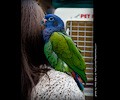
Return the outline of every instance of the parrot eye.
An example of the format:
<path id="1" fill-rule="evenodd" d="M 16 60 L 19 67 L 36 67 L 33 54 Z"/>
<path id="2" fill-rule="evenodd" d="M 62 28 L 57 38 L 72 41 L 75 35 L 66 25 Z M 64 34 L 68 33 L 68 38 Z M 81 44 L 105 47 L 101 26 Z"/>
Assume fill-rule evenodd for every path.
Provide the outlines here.
<path id="1" fill-rule="evenodd" d="M 52 17 L 51 17 L 47 20 L 52 21 L 55 19 Z"/>

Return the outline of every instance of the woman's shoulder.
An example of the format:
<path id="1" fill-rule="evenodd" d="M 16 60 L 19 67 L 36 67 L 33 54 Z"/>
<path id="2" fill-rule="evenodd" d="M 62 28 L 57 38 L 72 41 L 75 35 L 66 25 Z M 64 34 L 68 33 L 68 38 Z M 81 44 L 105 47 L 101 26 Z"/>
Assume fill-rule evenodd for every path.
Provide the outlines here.
<path id="1" fill-rule="evenodd" d="M 44 100 L 44 99 L 47 100 L 45 99 L 54 100 L 52 99 L 57 100 L 69 99 L 74 100 L 84 100 L 84 94 L 81 92 L 73 78 L 65 73 L 53 70 L 51 70 L 46 73 L 48 74 L 46 74 L 40 78 L 40 79 L 38 83 L 35 87 L 35 88 L 33 88 L 31 96 L 32 98 L 32 100 L 36 98 Z M 35 89 L 35 91 L 33 90 Z"/>

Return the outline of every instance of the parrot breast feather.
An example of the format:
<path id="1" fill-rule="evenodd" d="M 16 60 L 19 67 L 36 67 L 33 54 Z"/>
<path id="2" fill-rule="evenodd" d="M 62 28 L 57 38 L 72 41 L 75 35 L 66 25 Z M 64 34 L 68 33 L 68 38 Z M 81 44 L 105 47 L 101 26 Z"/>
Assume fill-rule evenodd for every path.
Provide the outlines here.
<path id="1" fill-rule="evenodd" d="M 51 42 L 49 41 L 45 44 L 44 48 L 44 52 L 46 56 L 46 57 L 53 67 L 54 66 L 57 64 L 57 55 L 53 52 Z"/>

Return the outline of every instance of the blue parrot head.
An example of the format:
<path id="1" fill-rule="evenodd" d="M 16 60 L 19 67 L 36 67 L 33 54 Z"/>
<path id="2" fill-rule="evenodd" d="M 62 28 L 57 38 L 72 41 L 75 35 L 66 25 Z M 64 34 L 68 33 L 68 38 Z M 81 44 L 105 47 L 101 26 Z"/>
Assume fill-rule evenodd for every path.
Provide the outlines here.
<path id="1" fill-rule="evenodd" d="M 53 14 L 49 14 L 45 15 L 45 16 L 43 21 L 42 21 L 46 28 L 50 28 L 51 27 L 55 28 L 64 29 L 64 23 L 61 18 Z"/>
<path id="2" fill-rule="evenodd" d="M 42 19 L 41 25 L 44 25 L 43 36 L 43 37 L 45 41 L 46 42 L 47 42 L 52 34 L 52 33 L 57 32 L 63 32 L 64 30 L 64 23 L 61 18 L 53 14 L 48 14 L 46 15 L 45 16 L 43 20 Z"/>

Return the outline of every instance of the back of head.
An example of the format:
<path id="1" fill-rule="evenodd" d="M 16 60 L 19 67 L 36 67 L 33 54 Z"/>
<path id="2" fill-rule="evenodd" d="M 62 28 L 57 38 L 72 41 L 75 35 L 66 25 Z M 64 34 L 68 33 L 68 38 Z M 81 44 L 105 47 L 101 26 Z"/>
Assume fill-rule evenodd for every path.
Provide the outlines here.
<path id="1" fill-rule="evenodd" d="M 44 47 L 44 43 L 41 32 L 42 31 L 42 27 L 40 25 L 40 21 L 43 19 L 44 15 L 44 14 L 41 8 L 37 3 L 36 1 L 32 0 L 21 0 L 21 50 L 22 62 L 21 66 L 22 70 L 21 77 L 22 93 L 25 98 L 24 99 L 30 94 L 31 88 L 32 88 L 34 84 L 36 84 L 39 78 L 39 74 L 42 70 L 38 67 L 42 64 L 47 64 L 48 66 L 48 62 L 44 54 L 43 47 Z M 48 71 L 44 69 L 43 71 L 46 72 Z"/>
<path id="2" fill-rule="evenodd" d="M 44 63 L 42 59 L 41 61 L 41 56 L 43 59 L 44 55 L 43 52 L 41 52 L 43 48 L 43 42 L 41 36 L 42 38 L 40 22 L 44 15 L 43 11 L 42 10 L 35 1 L 31 0 L 23 0 L 21 7 L 21 44 L 22 42 L 21 48 L 25 50 L 23 51 L 28 54 L 27 55 L 29 56 L 29 62 L 30 62 L 34 65 L 38 65 L 38 66 L 42 63 Z"/>

